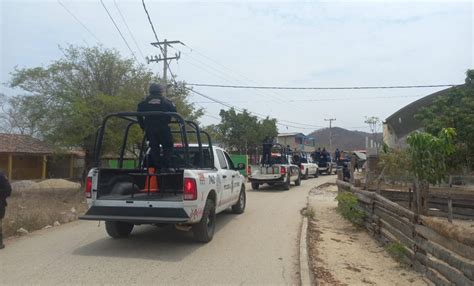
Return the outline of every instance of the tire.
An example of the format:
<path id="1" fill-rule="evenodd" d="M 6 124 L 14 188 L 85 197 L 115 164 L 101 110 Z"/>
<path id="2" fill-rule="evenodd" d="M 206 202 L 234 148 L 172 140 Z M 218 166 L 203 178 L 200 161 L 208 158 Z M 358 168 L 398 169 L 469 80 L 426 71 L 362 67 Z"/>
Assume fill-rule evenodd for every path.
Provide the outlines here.
<path id="1" fill-rule="evenodd" d="M 134 227 L 134 225 L 130 223 L 123 222 L 117 221 L 106 221 L 105 223 L 106 231 L 108 235 L 115 239 L 124 238 L 130 235 Z"/>
<path id="2" fill-rule="evenodd" d="M 315 172 L 314 177 L 314 178 L 318 178 L 319 176 L 319 169 Z"/>
<path id="3" fill-rule="evenodd" d="M 203 215 L 199 223 L 193 225 L 192 228 L 195 241 L 206 243 L 212 240 L 214 234 L 215 228 L 216 213 L 214 200 L 207 199 L 205 207 L 203 213 Z"/>
<path id="4" fill-rule="evenodd" d="M 287 177 L 287 181 L 285 182 L 283 186 L 284 190 L 290 190 L 290 182 L 291 184 L 290 180 L 290 176 L 288 173 Z"/>
<path id="5" fill-rule="evenodd" d="M 308 169 L 307 169 L 304 176 L 303 175 L 303 179 L 305 179 L 305 180 L 309 178 L 309 176 Z"/>
<path id="6" fill-rule="evenodd" d="M 254 182 L 253 183 L 252 181 L 251 186 L 253 190 L 258 190 L 259 189 L 259 185 L 261 184 Z"/>
<path id="7" fill-rule="evenodd" d="M 301 184 L 301 176 L 299 173 L 297 180 L 295 182 L 295 186 L 300 186 Z"/>
<path id="8" fill-rule="evenodd" d="M 246 196 L 245 189 L 246 188 L 242 187 L 239 196 L 239 198 L 236 204 L 232 206 L 232 209 L 233 213 L 237 214 L 241 214 L 244 212 L 246 204 Z"/>

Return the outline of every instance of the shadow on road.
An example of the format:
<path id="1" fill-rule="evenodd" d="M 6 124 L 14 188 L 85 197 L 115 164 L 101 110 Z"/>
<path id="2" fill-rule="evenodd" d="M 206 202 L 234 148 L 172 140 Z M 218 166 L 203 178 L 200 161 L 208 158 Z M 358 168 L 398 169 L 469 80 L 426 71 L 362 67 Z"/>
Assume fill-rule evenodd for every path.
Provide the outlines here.
<path id="1" fill-rule="evenodd" d="M 134 258 L 167 261 L 179 261 L 206 244 L 199 243 L 194 240 L 192 232 L 178 231 L 172 226 L 157 227 L 150 225 L 143 225 L 141 226 L 136 226 L 131 234 L 128 238 L 120 239 L 113 239 L 107 236 L 103 238 L 82 246 L 73 251 L 73 255 L 107 257 Z M 215 235 L 214 233 L 214 239 L 219 235 L 219 231 L 223 230 L 231 221 L 235 220 L 237 216 L 229 211 L 225 211 L 217 215 Z M 105 233 L 105 225 L 102 229 Z"/>
<path id="2" fill-rule="evenodd" d="M 260 185 L 258 190 L 254 190 L 250 189 L 248 191 L 256 193 L 260 192 L 271 193 L 282 193 L 290 191 L 297 186 L 293 185 L 295 184 L 291 184 L 290 190 L 284 190 L 282 185 L 273 185 L 271 186 L 267 184 L 263 184 L 265 185 Z"/>

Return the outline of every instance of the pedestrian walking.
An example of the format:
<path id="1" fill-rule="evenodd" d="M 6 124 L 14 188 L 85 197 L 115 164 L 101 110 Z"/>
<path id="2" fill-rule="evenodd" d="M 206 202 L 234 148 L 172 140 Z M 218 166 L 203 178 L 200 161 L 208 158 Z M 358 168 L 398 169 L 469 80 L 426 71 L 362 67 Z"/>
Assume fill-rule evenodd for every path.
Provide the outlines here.
<path id="1" fill-rule="evenodd" d="M 7 177 L 4 173 L 0 171 L 0 249 L 2 249 L 6 247 L 3 243 L 3 218 L 5 217 L 7 202 L 7 197 L 11 196 L 12 189 Z"/>

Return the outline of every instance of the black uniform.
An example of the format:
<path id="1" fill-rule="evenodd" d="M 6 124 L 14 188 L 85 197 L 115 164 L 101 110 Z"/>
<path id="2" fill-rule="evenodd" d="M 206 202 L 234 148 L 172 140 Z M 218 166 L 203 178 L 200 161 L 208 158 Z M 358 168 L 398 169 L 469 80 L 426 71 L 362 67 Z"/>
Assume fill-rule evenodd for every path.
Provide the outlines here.
<path id="1" fill-rule="evenodd" d="M 173 145 L 173 140 L 169 124 L 172 117 L 164 115 L 165 116 L 156 116 L 138 117 L 138 121 L 141 127 L 144 131 L 149 142 L 151 157 L 151 162 L 148 164 L 158 168 L 169 168 L 172 155 Z M 176 112 L 176 106 L 168 99 L 160 95 L 151 94 L 138 104 L 137 111 L 140 112 L 158 111 L 167 112 Z M 163 160 L 161 160 L 160 151 L 160 144 L 163 149 Z"/>
<path id="2" fill-rule="evenodd" d="M 6 207 L 7 205 L 6 198 L 10 196 L 12 191 L 11 186 L 6 177 L 4 173 L 0 172 L 0 249 L 4 248 L 3 241 L 3 236 L 2 221 L 5 215 Z"/>
<path id="3" fill-rule="evenodd" d="M 261 164 L 264 165 L 270 165 L 271 157 L 271 151 L 273 144 L 273 138 L 267 137 L 266 137 L 263 143 L 263 148 Z"/>

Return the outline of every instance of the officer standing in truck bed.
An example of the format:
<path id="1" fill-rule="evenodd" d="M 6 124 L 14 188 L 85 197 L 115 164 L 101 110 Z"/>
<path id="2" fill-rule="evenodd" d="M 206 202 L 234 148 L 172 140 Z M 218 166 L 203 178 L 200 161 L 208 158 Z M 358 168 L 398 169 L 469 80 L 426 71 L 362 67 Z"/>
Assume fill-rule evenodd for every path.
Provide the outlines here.
<path id="1" fill-rule="evenodd" d="M 169 124 L 171 120 L 171 116 L 149 116 L 143 117 L 139 116 L 138 119 L 140 126 L 145 132 L 145 134 L 149 142 L 151 158 L 149 165 L 152 165 L 162 171 L 169 171 L 170 163 L 173 150 L 173 140 Z M 162 86 L 153 82 L 149 88 L 149 94 L 143 101 L 138 104 L 137 111 L 142 112 L 160 111 L 163 112 L 177 112 L 176 108 L 173 102 L 162 95 L 163 91 Z M 160 155 L 160 145 L 162 146 L 163 152 L 163 159 Z"/>

